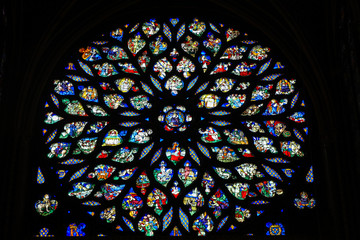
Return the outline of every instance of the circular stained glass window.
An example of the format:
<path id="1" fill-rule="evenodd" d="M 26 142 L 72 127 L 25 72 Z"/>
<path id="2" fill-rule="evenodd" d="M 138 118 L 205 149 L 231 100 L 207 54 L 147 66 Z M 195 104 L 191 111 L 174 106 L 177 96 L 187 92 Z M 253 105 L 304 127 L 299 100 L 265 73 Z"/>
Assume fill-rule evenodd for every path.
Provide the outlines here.
<path id="1" fill-rule="evenodd" d="M 312 169 L 307 160 L 304 144 L 308 130 L 305 119 L 306 107 L 298 88 L 297 81 L 266 43 L 261 42 L 234 26 L 207 22 L 195 18 L 187 20 L 174 18 L 160 21 L 153 18 L 140 23 L 123 25 L 94 39 L 83 46 L 69 58 L 62 75 L 51 80 L 52 87 L 45 105 L 44 135 L 47 152 L 52 171 L 42 171 L 40 166 L 38 170 L 38 182 L 45 181 L 47 175 L 53 174 L 56 179 L 53 188 L 60 188 L 63 196 L 47 209 L 46 204 L 51 203 L 51 188 L 45 197 L 36 204 L 36 211 L 44 213 L 62 206 L 70 211 L 83 211 L 94 221 L 105 223 L 104 233 L 110 235 L 120 232 L 135 232 L 141 235 L 195 235 L 203 236 L 219 232 L 238 231 L 246 233 L 244 227 L 277 208 L 282 209 L 285 201 L 292 198 L 291 182 L 295 179 L 313 182 Z M 68 222 L 67 236 L 85 235 L 87 231 L 86 223 L 76 219 Z M 309 203 L 298 199 L 300 205 Z"/>

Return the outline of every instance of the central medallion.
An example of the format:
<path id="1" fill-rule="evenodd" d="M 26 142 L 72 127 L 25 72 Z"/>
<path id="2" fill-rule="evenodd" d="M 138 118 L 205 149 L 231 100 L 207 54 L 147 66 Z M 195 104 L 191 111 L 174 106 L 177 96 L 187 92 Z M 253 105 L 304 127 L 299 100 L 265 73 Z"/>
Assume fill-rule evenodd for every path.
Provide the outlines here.
<path id="1" fill-rule="evenodd" d="M 183 113 L 181 111 L 177 110 L 170 110 L 165 116 L 165 121 L 168 126 L 172 128 L 176 128 L 181 126 L 185 121 L 185 117 Z"/>
<path id="2" fill-rule="evenodd" d="M 189 123 L 192 119 L 191 115 L 187 113 L 186 108 L 183 106 L 167 106 L 163 108 L 162 113 L 158 118 L 159 122 L 164 123 L 164 129 L 167 131 L 177 131 L 177 130 L 181 131 L 185 131 L 187 127 L 187 123 Z"/>

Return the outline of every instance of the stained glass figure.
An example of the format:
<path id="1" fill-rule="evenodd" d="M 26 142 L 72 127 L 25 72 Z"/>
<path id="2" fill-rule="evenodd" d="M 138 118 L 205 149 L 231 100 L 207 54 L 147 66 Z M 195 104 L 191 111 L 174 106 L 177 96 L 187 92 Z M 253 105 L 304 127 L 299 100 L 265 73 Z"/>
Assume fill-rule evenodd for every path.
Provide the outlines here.
<path id="1" fill-rule="evenodd" d="M 48 112 L 50 113 L 46 113 L 46 118 L 44 122 L 47 124 L 53 124 L 57 122 L 62 120 L 64 118 L 62 117 L 57 115 L 52 112 Z"/>
<path id="2" fill-rule="evenodd" d="M 205 212 L 202 214 L 194 221 L 193 226 L 193 230 L 197 231 L 198 232 L 198 236 L 205 236 L 206 234 L 206 232 L 210 232 L 213 230 L 214 226 L 213 224 L 214 224 L 210 216 Z"/>
<path id="3" fill-rule="evenodd" d="M 277 153 L 277 151 L 276 147 L 273 146 L 273 140 L 270 139 L 266 137 L 253 137 L 254 143 L 255 146 L 258 151 L 261 152 L 265 153 L 269 151 L 269 152 L 273 153 Z"/>
<path id="4" fill-rule="evenodd" d="M 249 185 L 248 183 L 244 183 L 236 182 L 237 183 L 226 184 L 226 186 L 230 193 L 237 198 L 241 200 L 243 200 L 248 196 L 249 192 Z"/>
<path id="5" fill-rule="evenodd" d="M 211 62 L 211 57 L 207 55 L 206 54 L 203 50 L 201 53 L 201 55 L 198 59 L 199 63 L 200 63 L 202 68 L 205 73 L 207 69 Z"/>
<path id="6" fill-rule="evenodd" d="M 185 205 L 189 205 L 189 211 L 192 216 L 198 209 L 198 208 L 203 206 L 204 204 L 204 198 L 200 191 L 199 192 L 197 188 L 195 188 L 186 195 L 183 200 L 183 204 Z"/>
<path id="7" fill-rule="evenodd" d="M 183 77 L 185 78 L 189 78 L 191 76 L 191 72 L 194 72 L 195 70 L 195 66 L 191 61 L 191 60 L 184 57 L 183 57 L 181 61 L 178 64 L 176 68 L 179 73 L 183 73 Z"/>
<path id="8" fill-rule="evenodd" d="M 250 211 L 247 209 L 243 208 L 239 206 L 236 206 L 235 211 L 235 219 L 239 222 L 243 222 L 247 219 L 245 218 L 250 218 L 251 216 Z"/>
<path id="9" fill-rule="evenodd" d="M 165 51 L 167 48 L 167 43 L 162 41 L 164 40 L 163 39 L 161 35 L 159 35 L 155 41 L 151 42 L 149 46 L 151 51 L 154 55 L 158 55 Z"/>
<path id="10" fill-rule="evenodd" d="M 95 116 L 101 117 L 108 116 L 107 112 L 101 107 L 97 105 L 86 105 L 90 110 L 91 113 Z M 80 114 L 83 115 L 85 114 Z"/>
<path id="11" fill-rule="evenodd" d="M 146 188 L 150 186 L 150 181 L 148 177 L 147 176 L 146 172 L 144 171 L 138 178 L 136 181 L 136 187 L 140 188 L 141 190 L 141 192 L 144 196 L 146 192 Z"/>
<path id="12" fill-rule="evenodd" d="M 264 100 L 270 97 L 270 93 L 269 92 L 273 87 L 273 85 L 271 84 L 264 86 L 259 85 L 253 90 L 252 95 L 251 101 L 255 101 Z"/>
<path id="13" fill-rule="evenodd" d="M 205 193 L 208 194 L 209 194 L 211 190 L 215 185 L 214 179 L 210 176 L 208 172 L 205 172 L 202 180 L 201 185 L 204 189 L 205 187 Z"/>
<path id="14" fill-rule="evenodd" d="M 237 129 L 233 129 L 231 133 L 230 130 L 224 130 L 224 135 L 228 137 L 227 140 L 230 143 L 234 145 L 246 145 L 248 144 L 248 140 L 243 131 Z"/>
<path id="15" fill-rule="evenodd" d="M 301 150 L 300 152 L 301 147 L 300 144 L 299 144 L 294 141 L 288 141 L 284 142 L 280 142 L 281 150 L 283 153 L 285 155 L 289 157 L 294 157 L 295 155 L 299 157 L 302 157 L 304 155 Z"/>
<path id="16" fill-rule="evenodd" d="M 74 95 L 74 85 L 70 82 L 66 80 L 61 81 L 59 80 L 54 80 L 55 89 L 54 87 L 54 89 L 57 94 L 62 95 Z"/>
<path id="17" fill-rule="evenodd" d="M 142 26 L 142 29 L 144 33 L 145 33 L 147 37 L 149 37 L 155 34 L 159 31 L 160 27 L 158 23 L 157 23 L 155 19 L 150 19 L 150 21 L 149 22 L 145 22 Z"/>
<path id="18" fill-rule="evenodd" d="M 173 68 L 171 64 L 167 59 L 166 57 L 163 58 L 158 60 L 158 61 L 154 66 L 153 68 L 154 72 L 159 72 L 158 76 L 160 79 L 164 79 L 166 77 L 166 73 L 171 72 Z M 175 52 L 174 54 L 176 54 Z"/>
<path id="19" fill-rule="evenodd" d="M 105 199 L 109 201 L 112 200 L 113 200 L 121 193 L 125 186 L 126 185 L 118 185 L 106 183 L 105 184 L 101 186 L 101 193 L 97 194 L 99 193 L 95 194 L 100 197 L 100 196 L 104 196 Z"/>
<path id="20" fill-rule="evenodd" d="M 252 48 L 248 57 L 250 59 L 256 60 L 259 61 L 264 59 L 269 56 L 267 54 L 270 50 L 270 48 L 264 48 L 260 46 L 262 45 L 257 45 Z"/>
<path id="21" fill-rule="evenodd" d="M 113 207 L 107 208 L 100 213 L 100 219 L 106 220 L 107 223 L 111 223 L 115 221 L 116 217 L 116 210 L 114 206 Z"/>
<path id="22" fill-rule="evenodd" d="M 186 161 L 184 164 L 184 168 L 180 168 L 178 172 L 178 176 L 179 178 L 183 183 L 185 187 L 186 187 L 196 180 L 198 174 L 198 170 L 194 169 L 196 168 L 191 168 L 191 164 L 190 161 Z"/>
<path id="23" fill-rule="evenodd" d="M 49 194 L 45 194 L 43 197 L 43 200 L 38 200 L 35 204 L 35 208 L 38 213 L 42 216 L 47 216 L 51 214 L 56 210 L 58 206 L 58 202 L 56 200 L 52 199 L 51 198 Z"/>
<path id="24" fill-rule="evenodd" d="M 126 53 L 123 48 L 116 46 L 112 46 L 110 49 L 106 47 L 103 48 L 103 52 L 106 53 L 107 53 L 107 59 L 112 60 L 128 59 L 128 57 Z"/>
<path id="25" fill-rule="evenodd" d="M 178 106 L 174 107 L 170 106 L 167 106 L 163 108 L 162 114 L 158 116 L 158 120 L 159 122 L 164 123 L 164 129 L 167 131 L 172 131 L 177 132 L 177 130 L 182 132 L 186 130 L 188 125 L 187 123 L 192 121 L 192 117 L 191 115 L 187 113 L 186 108 L 183 106 Z"/>
<path id="26" fill-rule="evenodd" d="M 219 50 L 221 46 L 221 40 L 219 38 L 215 38 L 213 34 L 210 31 L 207 36 L 207 40 L 205 40 L 203 41 L 203 45 L 211 52 L 212 52 L 214 56 L 216 55 Z"/>
<path id="27" fill-rule="evenodd" d="M 199 108 L 206 107 L 204 108 L 210 109 L 215 108 L 218 104 L 221 98 L 216 95 L 212 94 L 205 94 L 200 97 L 200 101 L 198 105 Z"/>
<path id="28" fill-rule="evenodd" d="M 249 233 L 244 227 L 250 220 L 256 231 L 264 233 L 264 222 L 258 221 L 256 215 L 268 215 L 263 219 L 271 219 L 271 212 L 281 206 L 292 206 L 301 209 L 315 207 L 315 199 L 305 191 L 297 195 L 289 190 L 299 179 L 308 185 L 313 184 L 315 170 L 309 159 L 307 148 L 309 134 L 306 116 L 309 103 L 305 104 L 300 80 L 295 79 L 288 64 L 276 56 L 276 52 L 265 43 L 252 38 L 246 33 L 232 25 L 207 22 L 201 19 L 156 19 L 152 18 L 119 26 L 111 31 L 95 37 L 80 47 L 60 68 L 63 73 L 56 73 L 49 83 L 49 91 L 44 102 L 42 133 L 45 147 L 43 156 L 35 166 L 35 185 L 47 190 L 38 194 L 42 200 L 37 201 L 34 210 L 36 217 L 51 215 L 57 222 L 57 205 L 70 213 L 74 209 L 78 212 L 84 211 L 86 217 L 76 218 L 75 214 L 69 214 L 69 222 L 59 223 L 57 227 L 66 226 L 58 231 L 70 236 L 112 236 L 122 234 L 177 236 L 185 237 L 210 235 L 214 233 Z M 285 229 L 281 223 L 267 223 L 268 235 L 282 235 Z M 50 195 L 54 189 L 67 189 L 65 194 Z M 96 222 L 98 227 L 107 226 L 99 231 L 90 231 Z M 44 226 L 37 226 L 35 234 Z"/>
<path id="29" fill-rule="evenodd" d="M 141 38 L 141 34 L 139 33 L 137 34 L 136 34 L 134 38 L 130 38 L 128 42 L 128 47 L 131 52 L 134 56 L 145 46 L 146 42 L 146 41 Z"/>
<path id="30" fill-rule="evenodd" d="M 231 72 L 235 75 L 242 77 L 246 77 L 251 75 L 253 71 L 257 66 L 256 63 L 241 62 L 240 64 L 236 66 L 236 68 Z"/>
<path id="31" fill-rule="evenodd" d="M 279 194 L 278 195 L 282 194 L 282 190 L 281 189 L 277 189 L 277 183 L 271 180 L 269 181 L 265 181 L 257 183 L 256 186 L 259 192 L 260 193 L 264 196 L 268 198 L 271 198 L 275 196 L 275 194 Z"/>
<path id="32" fill-rule="evenodd" d="M 136 217 L 138 213 L 138 209 L 142 207 L 143 206 L 143 202 L 140 196 L 137 195 L 133 190 L 133 188 L 131 188 L 129 192 L 124 198 L 122 203 L 122 207 L 124 210 L 128 210 L 130 211 L 129 213 L 130 217 L 134 218 Z"/>
<path id="33" fill-rule="evenodd" d="M 167 90 L 171 90 L 171 94 L 175 96 L 176 95 L 177 95 L 180 90 L 184 87 L 184 83 L 180 78 L 176 76 L 172 76 L 172 77 L 168 79 L 165 85 L 165 87 Z"/>
<path id="34" fill-rule="evenodd" d="M 300 198 L 295 198 L 294 201 L 294 205 L 299 209 L 310 208 L 310 209 L 315 207 L 315 204 L 316 202 L 314 198 L 309 198 L 308 193 L 306 192 L 301 192 L 300 194 Z"/>
<path id="35" fill-rule="evenodd" d="M 205 32 L 206 26 L 204 22 L 200 22 L 199 19 L 194 18 L 193 23 L 191 23 L 188 27 L 189 31 L 193 33 L 194 34 L 199 37 Z"/>
<path id="36" fill-rule="evenodd" d="M 111 108 L 112 109 L 118 109 L 120 107 L 126 107 L 126 105 L 122 103 L 124 99 L 121 95 L 117 94 L 108 94 L 104 95 L 104 101 L 107 107 Z"/>
<path id="37" fill-rule="evenodd" d="M 86 49 L 84 48 L 79 49 L 79 52 L 82 53 L 82 58 L 87 61 L 95 61 L 101 59 L 100 53 L 96 48 L 88 46 Z"/>
<path id="38" fill-rule="evenodd" d="M 252 180 L 255 176 L 258 177 L 262 177 L 262 174 L 258 171 L 257 170 L 257 165 L 250 163 L 244 163 L 236 167 L 235 168 L 241 177 L 247 180 Z"/>
<path id="39" fill-rule="evenodd" d="M 221 149 L 217 147 L 213 147 L 212 150 L 215 153 L 217 153 L 216 159 L 221 162 L 227 162 L 225 163 L 232 162 L 239 160 L 239 158 L 233 149 L 229 147 L 225 146 L 224 145 Z"/>
<path id="40" fill-rule="evenodd" d="M 186 153 L 186 150 L 183 148 L 181 148 L 178 142 L 174 142 L 171 147 L 169 147 L 166 151 L 166 157 L 175 164 L 176 164 L 185 157 Z"/>
<path id="41" fill-rule="evenodd" d="M 217 173 L 220 178 L 225 179 L 229 179 L 232 175 L 232 173 L 230 169 L 218 167 L 214 167 L 214 171 Z"/>
<path id="42" fill-rule="evenodd" d="M 267 121 L 264 121 L 265 124 L 268 129 L 269 133 L 274 136 L 280 136 L 282 133 L 284 137 L 289 137 L 291 133 L 288 131 L 286 131 L 286 126 L 283 122 L 271 120 Z"/>
<path id="43" fill-rule="evenodd" d="M 231 66 L 231 63 L 226 63 L 222 62 L 218 64 L 217 64 L 214 68 L 212 72 L 211 71 L 210 75 L 216 74 L 223 73 L 228 71 L 230 66 Z"/>
<path id="44" fill-rule="evenodd" d="M 209 203 L 209 207 L 214 209 L 213 213 L 216 218 L 218 218 L 221 214 L 221 210 L 229 207 L 229 202 L 227 198 L 223 192 L 222 193 L 221 189 L 218 189 L 214 195 L 210 198 Z"/>
<path id="45" fill-rule="evenodd" d="M 144 216 L 143 216 L 139 222 L 138 224 L 138 228 L 141 232 L 145 232 L 145 235 L 148 236 L 152 236 L 154 235 L 154 231 L 158 230 L 159 226 L 159 224 L 157 220 L 153 215 L 148 214 Z"/>
<path id="46" fill-rule="evenodd" d="M 287 79 L 283 79 L 279 81 L 276 87 L 276 95 L 287 95 L 291 94 L 294 90 L 294 84 L 297 82 L 294 79 L 289 81 Z"/>
<path id="47" fill-rule="evenodd" d="M 264 115 L 277 115 L 282 113 L 286 110 L 285 109 L 284 105 L 286 105 L 288 101 L 287 99 L 282 99 L 279 101 L 273 99 L 268 103 L 267 108 L 263 114 Z"/>
<path id="48" fill-rule="evenodd" d="M 154 176 L 157 181 L 161 184 L 166 187 L 169 181 L 172 179 L 173 175 L 173 170 L 170 168 L 166 168 L 167 164 L 163 161 L 162 161 L 159 168 L 155 168 L 154 171 Z"/>
<path id="49" fill-rule="evenodd" d="M 149 102 L 149 98 L 145 95 L 138 95 L 131 98 L 130 99 L 131 104 L 134 109 L 138 110 L 142 110 L 146 108 L 151 108 L 152 106 Z"/>
<path id="50" fill-rule="evenodd" d="M 174 185 L 171 189 L 171 192 L 174 197 L 177 198 L 181 190 L 182 189 L 178 186 L 178 182 L 176 181 L 175 180 Z"/>
<path id="51" fill-rule="evenodd" d="M 73 138 L 77 138 L 83 131 L 87 123 L 88 122 L 71 122 L 73 123 L 68 123 L 64 125 L 64 132 L 61 133 L 61 137 L 60 135 L 59 138 L 63 138 L 64 139 L 68 137 L 69 136 Z"/>
<path id="52" fill-rule="evenodd" d="M 193 41 L 191 36 L 187 36 L 185 42 L 182 43 L 181 46 L 184 51 L 190 55 L 194 57 L 195 57 L 196 52 L 198 51 L 198 47 L 199 43 L 197 41 Z"/>
<path id="53" fill-rule="evenodd" d="M 53 158 L 51 157 L 56 156 L 58 158 L 63 158 L 68 154 L 70 149 L 71 143 L 70 143 L 58 142 L 60 143 L 55 143 L 50 146 L 50 152 L 47 156 L 49 157 L 47 158 Z"/>
<path id="54" fill-rule="evenodd" d="M 130 148 L 126 146 L 127 147 L 123 147 L 119 148 L 119 149 L 114 156 L 113 155 L 112 161 L 123 163 L 131 162 L 133 161 L 135 157 L 134 154 L 136 154 L 138 152 L 138 148 Z"/>
<path id="55" fill-rule="evenodd" d="M 294 113 L 290 116 L 288 118 L 293 121 L 297 123 L 301 123 L 305 122 L 305 116 L 304 118 L 305 113 L 303 112 L 296 112 Z"/>
<path id="56" fill-rule="evenodd" d="M 220 78 L 215 81 L 215 86 L 209 90 L 214 91 L 215 91 L 219 90 L 224 93 L 229 92 L 233 87 L 236 82 L 234 79 L 224 78 Z"/>
<path id="57" fill-rule="evenodd" d="M 115 180 L 119 180 L 120 177 L 123 180 L 127 180 L 131 178 L 134 174 L 137 169 L 137 167 L 133 167 L 135 168 L 124 169 L 126 170 L 120 170 L 118 174 L 118 177 L 114 177 L 113 179 Z"/>
<path id="58" fill-rule="evenodd" d="M 247 48 L 247 47 L 244 46 L 240 47 L 236 45 L 230 47 L 225 50 L 223 56 L 220 57 L 220 59 L 221 59 L 239 60 L 243 58 L 243 56 L 244 55 L 240 54 L 246 52 Z"/>
<path id="59" fill-rule="evenodd" d="M 94 168 L 94 172 L 89 173 L 88 178 L 94 178 L 96 177 L 98 181 L 103 181 L 107 179 L 114 173 L 116 168 L 112 166 L 108 165 L 100 164 Z"/>
<path id="60" fill-rule="evenodd" d="M 129 142 L 131 143 L 144 144 L 150 141 L 150 135 L 154 132 L 150 129 L 146 130 L 141 128 L 134 130 L 130 137 Z"/>
<path id="61" fill-rule="evenodd" d="M 148 196 L 147 199 L 147 205 L 150 207 L 154 207 L 154 211 L 159 215 L 161 214 L 163 210 L 163 206 L 167 204 L 168 202 L 168 200 L 165 194 L 160 190 L 155 188 Z"/>
<path id="62" fill-rule="evenodd" d="M 118 74 L 118 72 L 114 66 L 114 65 L 104 62 L 106 63 L 101 64 L 103 65 L 97 64 L 93 66 L 96 71 L 98 75 L 98 76 L 103 77 L 109 77 Z"/>
<path id="63" fill-rule="evenodd" d="M 209 143 L 213 143 L 220 142 L 222 140 L 220 135 L 218 131 L 215 129 L 211 127 L 206 128 L 208 129 L 204 129 L 206 130 L 199 129 L 199 133 L 203 135 L 202 136 L 201 138 L 204 142 Z"/>
<path id="64" fill-rule="evenodd" d="M 103 142 L 102 146 L 116 146 L 121 144 L 123 140 L 122 139 L 117 130 L 113 129 L 106 134 L 103 140 Z"/>
<path id="65" fill-rule="evenodd" d="M 230 41 L 234 39 L 240 35 L 240 32 L 237 30 L 232 29 L 234 28 L 229 28 L 226 32 L 226 37 L 227 41 Z"/>

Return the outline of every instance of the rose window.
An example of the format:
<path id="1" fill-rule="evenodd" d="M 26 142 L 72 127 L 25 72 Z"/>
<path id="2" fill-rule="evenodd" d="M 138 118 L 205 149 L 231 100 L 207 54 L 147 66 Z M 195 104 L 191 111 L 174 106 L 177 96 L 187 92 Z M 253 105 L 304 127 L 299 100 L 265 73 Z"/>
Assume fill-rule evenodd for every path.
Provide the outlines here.
<path id="1" fill-rule="evenodd" d="M 282 228 L 266 223 L 261 226 L 262 216 L 281 213 L 288 200 L 298 199 L 300 195 L 291 190 L 293 181 L 308 183 L 313 182 L 313 171 L 308 159 L 305 145 L 308 133 L 305 104 L 298 80 L 290 72 L 287 64 L 277 57 L 270 47 L 235 26 L 206 22 L 200 19 L 181 19 L 173 18 L 162 20 L 151 19 L 132 25 L 126 24 L 95 38 L 79 48 L 64 67 L 63 74 L 55 77 L 49 83 L 52 87 L 44 108 L 44 135 L 47 159 L 38 165 L 38 183 L 54 177 L 57 195 L 50 189 L 42 195 L 48 194 L 35 206 L 42 215 L 57 214 L 56 207 L 67 209 L 66 220 L 80 216 L 82 220 L 67 221 L 68 236 L 94 234 L 86 220 L 105 224 L 103 231 L 95 234 L 113 235 L 134 232 L 140 235 L 201 236 L 222 233 L 239 232 L 245 234 L 265 230 L 268 224 L 271 233 L 284 232 Z M 261 227 L 248 228 L 250 223 L 256 225 L 258 221 Z M 48 199 L 56 199 L 56 204 Z"/>
<path id="2" fill-rule="evenodd" d="M 174 108 L 170 106 L 166 106 L 163 110 L 163 114 L 159 116 L 158 120 L 160 121 L 159 122 L 165 123 L 164 128 L 167 131 L 174 131 L 172 130 L 177 129 L 180 131 L 185 131 L 187 127 L 186 123 L 191 122 L 192 118 L 190 114 L 186 114 L 186 108 L 182 106 L 177 106 Z"/>

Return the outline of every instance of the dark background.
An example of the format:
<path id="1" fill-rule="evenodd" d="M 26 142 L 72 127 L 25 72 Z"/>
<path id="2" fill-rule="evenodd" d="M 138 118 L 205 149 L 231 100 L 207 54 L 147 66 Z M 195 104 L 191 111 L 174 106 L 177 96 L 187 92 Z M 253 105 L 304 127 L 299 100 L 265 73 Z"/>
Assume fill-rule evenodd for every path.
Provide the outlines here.
<path id="1" fill-rule="evenodd" d="M 359 239 L 359 234 L 355 231 L 358 226 L 359 202 L 358 198 L 360 134 L 359 113 L 360 101 L 359 54 L 360 18 L 359 3 L 355 0 L 274 0 L 262 1 L 258 0 L 216 1 L 169 1 L 165 2 L 151 1 L 44 1 L 9 0 L 2 3 L 0 84 L 1 134 L 1 158 L 2 165 L 1 180 L 2 188 L 1 201 L 3 209 L 0 215 L 5 222 L 1 227 L 0 239 L 27 239 L 27 232 L 31 227 L 31 219 L 28 215 L 29 209 L 30 184 L 34 177 L 31 171 L 37 158 L 35 144 L 40 143 L 38 130 L 42 119 L 38 111 L 43 107 L 42 95 L 55 68 L 65 55 L 84 38 L 99 30 L 106 31 L 121 23 L 125 23 L 140 17 L 168 16 L 173 17 L 196 16 L 219 21 L 226 19 L 252 30 L 257 37 L 275 47 L 290 64 L 301 81 L 309 97 L 307 104 L 312 110 L 311 131 L 312 135 L 310 151 L 317 172 L 315 176 L 318 205 L 309 222 L 304 218 L 291 220 L 299 223 L 299 228 L 306 226 L 298 235 L 285 237 L 289 239 Z"/>

